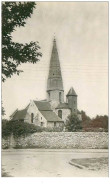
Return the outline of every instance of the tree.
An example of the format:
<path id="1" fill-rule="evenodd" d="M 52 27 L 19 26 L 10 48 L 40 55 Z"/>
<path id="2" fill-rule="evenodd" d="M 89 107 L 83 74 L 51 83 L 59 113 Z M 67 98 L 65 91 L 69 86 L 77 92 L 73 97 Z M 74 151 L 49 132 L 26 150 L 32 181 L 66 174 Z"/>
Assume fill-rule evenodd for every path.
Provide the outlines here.
<path id="1" fill-rule="evenodd" d="M 3 106 L 2 108 L 2 116 L 6 115 L 5 114 L 5 111 Z"/>
<path id="2" fill-rule="evenodd" d="M 87 128 L 90 127 L 91 123 L 91 118 L 88 116 L 87 115 L 84 111 L 81 111 L 82 121 L 82 126 L 83 128 Z"/>
<path id="3" fill-rule="evenodd" d="M 75 114 L 71 114 L 73 115 L 69 115 L 66 121 L 66 122 L 65 126 L 67 130 L 71 132 L 78 131 L 81 129 L 82 129 L 81 120 L 79 120 L 78 116 Z"/>
<path id="4" fill-rule="evenodd" d="M 95 128 L 99 128 L 108 129 L 108 116 L 107 115 L 101 116 L 97 115 L 96 117 L 92 119 L 91 123 L 91 127 Z"/>
<path id="5" fill-rule="evenodd" d="M 38 42 L 32 42 L 24 44 L 15 42 L 12 41 L 12 32 L 14 32 L 16 27 L 18 27 L 25 26 L 26 22 L 26 19 L 31 17 L 32 12 L 33 14 L 33 10 L 35 7 L 35 2 L 3 2 L 2 5 L 2 79 L 3 83 L 6 79 L 6 78 L 10 77 L 14 74 L 20 75 L 18 74 L 23 71 L 17 69 L 20 64 L 23 63 L 29 62 L 32 63 L 36 63 L 42 55 L 41 52 L 38 51 L 40 48 L 38 44 Z"/>
<path id="6" fill-rule="evenodd" d="M 4 138 L 10 136 L 12 134 L 16 137 L 24 136 L 37 132 L 42 132 L 43 130 L 43 128 L 38 126 L 36 126 L 33 124 L 26 123 L 22 121 L 9 121 L 5 119 L 6 120 L 2 120 L 2 137 Z"/>
<path id="7" fill-rule="evenodd" d="M 6 115 L 5 110 L 3 106 L 3 104 L 2 102 L 1 109 L 1 114 L 2 116 Z"/>
<path id="8" fill-rule="evenodd" d="M 100 131 L 98 132 L 103 131 L 108 131 L 108 117 L 107 115 L 101 116 L 97 115 L 97 116 L 91 119 L 89 116 L 88 117 L 84 111 L 81 111 L 82 119 L 82 126 L 84 131 L 96 131 L 96 132 Z"/>

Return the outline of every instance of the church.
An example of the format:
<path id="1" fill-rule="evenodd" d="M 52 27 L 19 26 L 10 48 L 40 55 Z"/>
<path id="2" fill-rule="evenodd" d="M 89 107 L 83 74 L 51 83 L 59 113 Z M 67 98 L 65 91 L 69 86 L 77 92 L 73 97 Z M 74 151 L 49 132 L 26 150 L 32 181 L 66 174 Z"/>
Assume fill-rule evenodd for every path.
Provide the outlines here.
<path id="1" fill-rule="evenodd" d="M 66 96 L 66 102 L 64 102 L 64 91 L 63 82 L 60 64 L 55 37 L 53 41 L 53 46 L 50 60 L 50 64 L 48 77 L 47 82 L 47 91 L 46 89 L 47 96 L 46 100 L 39 100 L 41 101 L 31 100 L 30 102 L 26 108 L 22 110 L 18 110 L 18 108 L 9 118 L 13 121 L 22 121 L 39 126 L 48 127 L 62 127 L 66 121 L 67 117 L 71 114 L 76 114 L 81 120 L 81 113 L 78 111 L 77 106 L 77 97 L 78 97 L 73 87 L 71 87 Z"/>

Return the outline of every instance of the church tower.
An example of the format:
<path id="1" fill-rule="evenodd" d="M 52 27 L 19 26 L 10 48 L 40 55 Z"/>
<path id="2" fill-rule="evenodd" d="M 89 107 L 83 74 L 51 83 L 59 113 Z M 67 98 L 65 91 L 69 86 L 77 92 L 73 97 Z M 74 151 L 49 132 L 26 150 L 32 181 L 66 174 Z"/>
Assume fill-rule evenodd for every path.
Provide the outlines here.
<path id="1" fill-rule="evenodd" d="M 72 113 L 77 114 L 77 95 L 74 89 L 72 88 L 74 87 L 71 87 L 67 95 L 66 94 L 67 100 L 67 104 L 68 102 L 69 108 L 70 108 Z"/>
<path id="2" fill-rule="evenodd" d="M 63 83 L 62 78 L 60 65 L 58 53 L 57 48 L 55 37 L 53 41 L 53 45 L 52 52 L 50 62 L 49 73 L 47 83 L 47 100 L 50 101 L 51 104 L 54 109 L 59 103 L 64 102 L 64 94 Z"/>

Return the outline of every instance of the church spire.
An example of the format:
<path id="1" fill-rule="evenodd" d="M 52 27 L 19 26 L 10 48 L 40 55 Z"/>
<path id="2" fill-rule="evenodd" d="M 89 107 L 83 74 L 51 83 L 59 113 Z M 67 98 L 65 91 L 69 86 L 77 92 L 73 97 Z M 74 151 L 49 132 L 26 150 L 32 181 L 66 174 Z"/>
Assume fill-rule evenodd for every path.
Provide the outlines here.
<path id="1" fill-rule="evenodd" d="M 63 90 L 63 83 L 62 78 L 60 65 L 58 53 L 57 49 L 56 40 L 54 36 L 53 45 L 52 52 L 50 62 L 49 75 L 48 75 L 47 90 L 57 89 L 62 90 Z"/>
<path id="2" fill-rule="evenodd" d="M 47 83 L 47 98 L 49 101 L 53 101 L 62 102 L 64 101 L 64 95 L 63 84 L 61 71 L 59 57 L 57 49 L 57 46 L 55 37 L 54 36 L 53 45 L 50 61 L 49 73 Z"/>

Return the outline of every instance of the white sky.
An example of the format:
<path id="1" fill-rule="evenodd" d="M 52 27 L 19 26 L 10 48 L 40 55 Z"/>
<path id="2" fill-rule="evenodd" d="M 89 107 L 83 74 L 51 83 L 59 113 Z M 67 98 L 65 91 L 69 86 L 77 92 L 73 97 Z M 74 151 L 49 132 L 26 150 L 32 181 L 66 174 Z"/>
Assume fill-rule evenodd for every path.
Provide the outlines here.
<path id="1" fill-rule="evenodd" d="M 5 109 L 7 118 L 16 108 L 21 109 L 25 107 L 29 103 L 30 99 L 34 99 L 38 98 L 40 100 L 46 98 L 46 85 L 48 74 L 50 57 L 52 48 L 54 33 L 55 33 L 62 72 L 65 94 L 65 96 L 72 85 L 78 95 L 78 106 L 79 110 L 84 110 L 90 117 L 94 117 L 98 114 L 101 115 L 108 114 L 108 3 L 106 2 L 38 2 L 33 14 L 31 18 L 28 19 L 25 27 L 16 28 L 16 30 L 13 34 L 13 40 L 17 42 L 23 43 L 33 41 L 39 41 L 39 45 L 41 46 L 41 51 L 43 55 L 39 62 L 33 65 L 28 63 L 20 65 L 20 69 L 24 70 L 24 73 L 21 73 L 20 76 L 14 76 L 6 80 L 6 81 L 2 86 L 2 95 L 3 105 Z"/>

